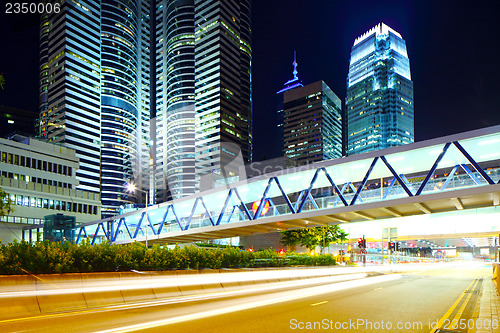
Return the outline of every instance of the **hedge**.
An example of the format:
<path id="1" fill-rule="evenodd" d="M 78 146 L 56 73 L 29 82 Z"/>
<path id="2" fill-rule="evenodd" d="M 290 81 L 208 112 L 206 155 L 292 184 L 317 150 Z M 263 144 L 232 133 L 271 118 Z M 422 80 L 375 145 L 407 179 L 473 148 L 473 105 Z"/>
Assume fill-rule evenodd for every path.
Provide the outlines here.
<path id="1" fill-rule="evenodd" d="M 140 243 L 133 243 L 126 245 L 110 245 L 106 243 L 92 246 L 88 243 L 78 245 L 70 243 L 48 242 L 50 241 L 31 243 L 23 241 L 0 246 L 0 275 L 19 274 L 35 274 L 103 272 L 139 270 L 158 270 L 189 269 L 259 267 L 267 266 L 272 267 L 305 265 L 306 266 L 327 266 L 336 264 L 334 258 L 330 255 L 315 255 L 291 253 L 279 254 L 272 249 L 252 252 L 233 247 L 206 249 L 195 246 L 167 248 L 156 245 L 149 249 Z"/>

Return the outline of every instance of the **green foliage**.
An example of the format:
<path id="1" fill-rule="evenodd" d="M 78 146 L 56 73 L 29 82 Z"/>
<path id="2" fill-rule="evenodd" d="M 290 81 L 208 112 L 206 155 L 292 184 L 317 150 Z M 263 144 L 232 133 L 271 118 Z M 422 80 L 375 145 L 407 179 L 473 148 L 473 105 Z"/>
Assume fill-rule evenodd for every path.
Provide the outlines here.
<path id="1" fill-rule="evenodd" d="M 3 74 L 4 73 L 0 73 L 0 87 L 3 91 L 4 87 L 5 81 Z"/>
<path id="2" fill-rule="evenodd" d="M 0 216 L 5 216 L 9 214 L 14 211 L 13 204 L 12 202 L 9 194 L 0 188 Z"/>
<path id="3" fill-rule="evenodd" d="M 318 245 L 322 249 L 329 246 L 330 244 L 345 241 L 347 240 L 347 233 L 337 225 L 330 225 L 328 226 L 310 228 L 306 228 L 283 231 L 281 231 L 282 236 L 281 243 L 286 246 L 291 246 L 299 244 L 305 247 L 311 251 L 315 249 Z"/>
<path id="4" fill-rule="evenodd" d="M 269 266 L 274 267 L 297 265 L 314 266 L 335 265 L 335 261 L 331 255 L 312 256 L 308 254 L 297 254 L 293 253 L 279 254 L 273 249 L 251 252 L 234 247 L 207 249 L 191 246 L 182 248 L 177 246 L 171 249 L 156 245 L 149 249 L 140 243 L 133 243 L 126 245 L 110 245 L 106 243 L 92 246 L 87 242 L 79 245 L 67 242 L 63 243 L 45 241 L 33 243 L 23 241 L 15 242 L 8 245 L 0 245 L 0 275 L 11 274 L 42 274 L 80 272 L 100 272 L 142 270 L 201 269 L 210 269 Z"/>

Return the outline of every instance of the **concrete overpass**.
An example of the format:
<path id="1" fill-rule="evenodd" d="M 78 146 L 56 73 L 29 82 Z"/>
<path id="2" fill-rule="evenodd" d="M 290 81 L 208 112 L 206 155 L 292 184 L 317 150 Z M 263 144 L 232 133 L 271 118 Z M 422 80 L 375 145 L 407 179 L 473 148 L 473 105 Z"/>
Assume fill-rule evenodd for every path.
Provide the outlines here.
<path id="1" fill-rule="evenodd" d="M 93 243 L 106 239 L 112 243 L 126 243 L 135 241 L 166 244 L 201 241 L 321 225 L 360 222 L 375 222 L 380 220 L 493 207 L 498 208 L 500 201 L 500 125 L 473 131 L 368 153 L 330 160 L 259 176 L 174 201 L 167 202 L 111 218 L 83 224 L 78 231 L 77 243 L 86 237 Z M 477 235 L 498 235 L 498 230 L 483 230 L 478 224 Z"/>

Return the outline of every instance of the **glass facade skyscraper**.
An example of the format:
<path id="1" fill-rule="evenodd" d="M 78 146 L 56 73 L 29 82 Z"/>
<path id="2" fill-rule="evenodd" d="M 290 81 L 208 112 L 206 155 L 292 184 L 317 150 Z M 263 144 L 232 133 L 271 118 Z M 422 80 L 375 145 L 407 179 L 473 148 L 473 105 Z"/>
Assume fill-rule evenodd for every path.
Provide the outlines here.
<path id="1" fill-rule="evenodd" d="M 198 186 L 201 176 L 212 173 L 223 174 L 225 165 L 235 158 L 236 152 L 223 142 L 235 144 L 241 148 L 241 153 L 245 162 L 251 161 L 252 151 L 251 120 L 251 15 L 250 0 L 192 0 L 178 1 L 164 0 L 157 3 L 157 33 L 156 37 L 157 53 L 156 81 L 157 91 L 157 171 L 156 176 L 158 192 L 165 197 L 168 190 L 170 198 L 179 198 L 193 193 Z"/>
<path id="2" fill-rule="evenodd" d="M 149 0 L 63 1 L 60 13 L 47 15 L 42 18 L 41 29 L 41 92 L 40 135 L 50 141 L 62 143 L 69 148 L 75 149 L 81 164 L 77 176 L 80 183 L 77 188 L 101 193 L 103 217 L 116 215 L 120 205 L 134 201 L 126 191 L 125 184 L 131 181 L 142 187 L 148 187 L 149 165 L 149 96 L 150 92 L 149 61 Z"/>
<path id="3" fill-rule="evenodd" d="M 196 166 L 197 179 L 204 175 L 212 173 L 225 174 L 224 166 L 228 165 L 239 152 L 232 150 L 225 142 L 239 146 L 244 162 L 249 163 L 252 159 L 252 122 L 251 87 L 251 0 L 195 0 L 195 90 L 196 132 L 195 136 Z M 233 170 L 226 176 L 232 176 Z"/>
<path id="4" fill-rule="evenodd" d="M 149 177 L 153 175 L 149 169 L 149 129 L 150 109 L 149 36 L 150 32 L 149 19 L 149 0 L 101 0 L 101 133 L 102 137 L 101 160 L 101 176 L 102 216 L 116 215 L 118 207 L 125 201 L 130 201 L 129 195 L 138 195 L 128 193 L 124 184 L 131 181 L 141 188 L 149 189 Z"/>
<path id="5" fill-rule="evenodd" d="M 352 48 L 347 83 L 346 112 L 347 137 L 346 154 L 351 155 L 410 143 L 414 142 L 413 84 L 411 78 L 409 61 L 405 42 L 400 34 L 386 25 L 381 23 L 356 39 Z"/>
<path id="6" fill-rule="evenodd" d="M 78 2 L 66 1 L 62 4 L 60 14 L 45 14 L 41 19 L 40 42 L 40 117 L 39 132 L 41 137 L 55 143 L 60 143 L 76 151 L 80 166 L 77 175 L 79 182 L 78 189 L 96 192 L 100 192 L 101 180 L 101 74 L 101 31 L 100 2 L 90 1 L 82 1 Z"/>
<path id="7" fill-rule="evenodd" d="M 322 81 L 318 81 L 311 84 L 293 89 L 284 92 L 284 152 L 286 157 L 296 161 L 298 165 L 311 163 L 329 159 L 338 158 L 342 156 L 342 122 L 341 101 L 333 91 Z"/>
<path id="8" fill-rule="evenodd" d="M 195 189 L 195 47 L 195 31 L 194 22 L 195 0 L 181 1 L 159 1 L 156 10 L 157 15 L 156 24 L 156 94 L 156 125 L 157 168 L 156 177 L 157 197 L 159 201 L 165 201 L 168 197 L 177 198 L 194 193 Z"/>
<path id="9" fill-rule="evenodd" d="M 250 162 L 252 157 L 251 114 L 251 15 L 250 0 L 161 0 L 153 2 L 149 0 L 82 0 L 77 1 L 62 1 L 60 13 L 44 15 L 41 25 L 41 46 L 40 135 L 50 141 L 58 142 L 76 150 L 80 163 L 78 172 L 79 188 L 101 193 L 103 218 L 117 214 L 121 205 L 136 202 L 138 195 L 126 192 L 126 183 L 132 182 L 143 191 L 149 191 L 150 202 L 182 197 L 194 193 L 201 175 L 212 173 L 224 174 L 226 165 L 234 159 L 239 146 L 244 162 Z M 155 96 L 156 105 L 151 110 L 150 99 Z M 156 52 L 151 55 L 150 44 L 155 45 Z M 151 62 L 155 72 L 150 74 Z M 157 118 L 151 119 L 152 110 Z"/>

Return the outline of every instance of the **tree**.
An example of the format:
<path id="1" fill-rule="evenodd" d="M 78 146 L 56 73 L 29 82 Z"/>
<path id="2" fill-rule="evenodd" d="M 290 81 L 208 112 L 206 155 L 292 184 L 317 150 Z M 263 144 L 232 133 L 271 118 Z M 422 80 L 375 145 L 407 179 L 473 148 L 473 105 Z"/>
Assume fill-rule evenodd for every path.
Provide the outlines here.
<path id="1" fill-rule="evenodd" d="M 0 216 L 5 216 L 9 214 L 14 211 L 13 204 L 9 194 L 0 188 Z"/>
<path id="2" fill-rule="evenodd" d="M 347 241 L 347 233 L 337 225 L 330 225 L 328 226 L 297 229 L 284 231 L 280 231 L 283 237 L 280 241 L 283 245 L 288 246 L 299 244 L 306 247 L 310 251 L 314 250 L 317 246 L 321 246 L 321 252 L 332 243 L 336 243 L 344 241 Z"/>
<path id="3" fill-rule="evenodd" d="M 4 73 L 0 73 L 0 86 L 3 91 L 4 88 L 5 80 L 3 74 Z"/>

